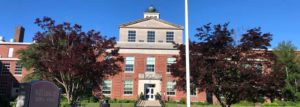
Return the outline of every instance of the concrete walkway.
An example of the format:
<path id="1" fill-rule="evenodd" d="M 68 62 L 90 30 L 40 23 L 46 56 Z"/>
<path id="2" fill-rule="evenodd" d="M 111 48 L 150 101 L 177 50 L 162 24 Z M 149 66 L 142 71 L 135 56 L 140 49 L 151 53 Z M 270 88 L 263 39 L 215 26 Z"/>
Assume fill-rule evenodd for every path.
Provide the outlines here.
<path id="1" fill-rule="evenodd" d="M 137 107 L 162 107 L 159 101 L 157 100 L 152 101 L 148 100 L 141 100 L 137 105 Z"/>

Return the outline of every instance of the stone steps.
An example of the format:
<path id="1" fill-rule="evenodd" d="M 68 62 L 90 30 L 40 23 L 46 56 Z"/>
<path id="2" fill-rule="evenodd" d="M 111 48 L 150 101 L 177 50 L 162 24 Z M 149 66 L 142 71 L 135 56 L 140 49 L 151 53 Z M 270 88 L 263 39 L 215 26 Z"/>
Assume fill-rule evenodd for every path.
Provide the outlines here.
<path id="1" fill-rule="evenodd" d="M 159 101 L 157 100 L 152 100 L 154 101 L 148 100 L 140 100 L 137 105 L 137 107 L 162 107 Z"/>

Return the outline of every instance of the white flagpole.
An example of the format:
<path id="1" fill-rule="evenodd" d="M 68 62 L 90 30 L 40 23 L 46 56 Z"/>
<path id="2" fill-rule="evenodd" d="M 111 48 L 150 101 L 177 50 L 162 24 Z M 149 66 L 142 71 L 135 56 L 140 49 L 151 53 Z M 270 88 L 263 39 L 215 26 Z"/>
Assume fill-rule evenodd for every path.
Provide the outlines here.
<path id="1" fill-rule="evenodd" d="M 186 58 L 186 101 L 187 107 L 191 107 L 190 94 L 190 69 L 189 67 L 190 65 L 189 58 L 190 60 L 189 55 L 189 30 L 188 26 L 189 28 L 188 21 L 189 23 L 188 19 L 189 21 L 188 16 L 188 0 L 185 0 L 185 40 L 186 48 L 185 46 Z"/>

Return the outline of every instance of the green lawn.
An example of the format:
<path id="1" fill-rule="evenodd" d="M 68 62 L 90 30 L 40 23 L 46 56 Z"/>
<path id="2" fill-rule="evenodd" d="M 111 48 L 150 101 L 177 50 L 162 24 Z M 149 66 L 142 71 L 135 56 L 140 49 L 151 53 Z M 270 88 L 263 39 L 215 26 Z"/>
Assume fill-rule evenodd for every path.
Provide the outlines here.
<path id="1" fill-rule="evenodd" d="M 112 103 L 110 104 L 111 106 L 109 107 L 134 107 L 134 103 Z M 184 104 L 179 104 L 179 106 L 177 104 L 171 103 L 166 103 L 166 107 L 185 107 L 187 106 Z M 222 107 L 219 105 L 193 105 L 190 107 Z M 86 107 L 99 107 L 99 103 L 89 103 L 84 106 Z M 232 107 L 256 107 L 254 106 L 246 106 L 236 105 L 232 105 Z M 284 107 L 282 106 L 261 106 L 264 107 Z M 293 106 L 283 106 L 286 107 L 295 107 Z"/>
<path id="2" fill-rule="evenodd" d="M 134 107 L 134 103 L 122 103 L 124 104 L 118 103 L 111 103 L 110 106 L 111 107 Z M 99 107 L 99 103 L 89 103 L 84 106 L 86 107 Z M 121 106 L 121 105 L 122 105 L 123 106 Z"/>
<path id="3" fill-rule="evenodd" d="M 111 106 L 109 107 L 134 107 L 134 103 L 112 103 L 110 104 Z M 166 107 L 186 107 L 186 105 L 185 104 L 181 104 L 177 105 L 179 104 L 170 103 L 166 103 Z M 190 107 L 222 107 L 219 105 L 193 105 Z M 99 107 L 99 103 L 89 103 L 84 106 L 86 107 Z M 263 107 L 296 107 L 294 106 L 260 106 Z M 248 106 L 236 105 L 232 105 L 232 107 L 256 107 L 254 106 Z"/>

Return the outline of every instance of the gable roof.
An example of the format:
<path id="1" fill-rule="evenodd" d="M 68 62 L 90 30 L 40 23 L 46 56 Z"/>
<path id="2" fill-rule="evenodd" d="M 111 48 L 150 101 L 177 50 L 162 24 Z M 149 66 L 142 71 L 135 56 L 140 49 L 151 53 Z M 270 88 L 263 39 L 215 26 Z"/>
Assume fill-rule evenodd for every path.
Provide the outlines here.
<path id="1" fill-rule="evenodd" d="M 161 19 L 154 18 L 148 17 L 150 18 L 145 18 L 130 22 L 126 23 L 120 25 L 120 28 L 129 26 L 135 24 L 142 22 L 144 22 L 150 20 L 155 20 L 162 23 L 175 27 L 177 29 L 178 29 L 182 30 L 183 28 L 183 26 L 177 25 L 166 21 Z"/>

